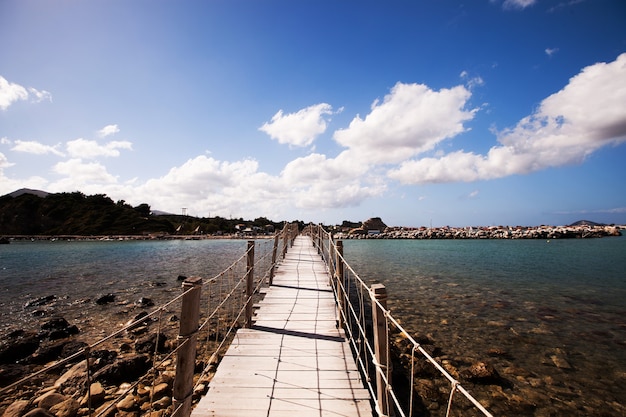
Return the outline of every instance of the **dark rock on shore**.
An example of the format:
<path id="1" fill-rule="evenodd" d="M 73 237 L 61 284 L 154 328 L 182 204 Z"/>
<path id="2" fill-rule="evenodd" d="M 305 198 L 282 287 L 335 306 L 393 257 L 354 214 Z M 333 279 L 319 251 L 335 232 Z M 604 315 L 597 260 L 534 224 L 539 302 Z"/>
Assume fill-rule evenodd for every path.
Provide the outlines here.
<path id="1" fill-rule="evenodd" d="M 97 298 L 95 302 L 99 305 L 103 305 L 114 302 L 115 300 L 115 295 L 110 293 L 108 294 L 102 295 Z"/>
<path id="2" fill-rule="evenodd" d="M 54 295 L 49 295 L 47 296 L 39 297 L 39 298 L 31 300 L 25 303 L 24 308 L 35 307 L 42 306 L 50 303 L 58 298 Z"/>
<path id="3" fill-rule="evenodd" d="M 166 352 L 166 346 L 167 336 L 162 333 L 154 333 L 137 340 L 136 339 L 135 346 L 135 351 L 138 353 L 151 353 L 155 352 L 155 348 L 160 354 Z"/>
<path id="4" fill-rule="evenodd" d="M 93 380 L 97 380 L 110 385 L 117 385 L 123 382 L 132 381 L 136 380 L 150 369 L 151 363 L 147 354 L 139 354 L 119 359 L 112 364 L 107 365 L 98 371 L 93 376 Z"/>
<path id="5" fill-rule="evenodd" d="M 8 334 L 0 345 L 0 364 L 11 364 L 28 357 L 38 349 L 40 344 L 40 340 L 38 336 L 31 332 L 26 332 L 22 330 L 18 330 Z"/>
<path id="6" fill-rule="evenodd" d="M 74 325 L 70 325 L 68 321 L 61 317 L 57 317 L 49 320 L 41 325 L 41 331 L 38 336 L 42 339 L 56 340 L 66 338 L 72 335 L 79 334 L 79 329 Z"/>

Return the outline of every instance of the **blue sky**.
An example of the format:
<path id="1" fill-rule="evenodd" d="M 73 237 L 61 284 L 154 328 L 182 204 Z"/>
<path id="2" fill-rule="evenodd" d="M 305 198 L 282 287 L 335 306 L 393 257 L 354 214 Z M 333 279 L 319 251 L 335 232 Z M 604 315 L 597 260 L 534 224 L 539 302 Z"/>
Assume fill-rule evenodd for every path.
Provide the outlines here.
<path id="1" fill-rule="evenodd" d="M 332 224 L 380 216 L 389 225 L 436 226 L 568 224 L 579 219 L 626 224 L 626 3 L 622 0 L 325 1 L 219 0 L 194 1 L 152 0 L 92 0 L 88 1 L 0 0 L 0 195 L 25 187 L 57 192 L 101 193 L 134 205 L 147 202 L 153 208 L 179 214 L 184 206 L 190 215 L 301 220 Z"/>

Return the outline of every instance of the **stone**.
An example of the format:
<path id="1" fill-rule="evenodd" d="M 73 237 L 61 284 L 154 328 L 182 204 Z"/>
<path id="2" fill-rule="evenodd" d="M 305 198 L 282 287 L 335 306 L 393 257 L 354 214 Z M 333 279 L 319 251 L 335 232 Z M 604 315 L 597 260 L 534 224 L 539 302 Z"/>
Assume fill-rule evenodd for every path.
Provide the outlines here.
<path id="1" fill-rule="evenodd" d="M 80 406 L 87 406 L 89 401 L 89 396 L 91 399 L 91 407 L 97 407 L 101 405 L 105 400 L 106 392 L 100 382 L 95 382 L 91 384 L 89 393 L 85 394 L 85 395 L 81 401 Z"/>
<path id="2" fill-rule="evenodd" d="M 137 406 L 137 404 L 133 395 L 129 394 L 121 400 L 116 404 L 116 408 L 121 411 L 132 411 L 136 410 Z"/>
<path id="3" fill-rule="evenodd" d="M 31 355 L 39 348 L 40 342 L 39 338 L 34 333 L 21 331 L 17 331 L 11 333 L 3 338 L 3 342 L 0 346 L 0 364 L 12 364 Z"/>
<path id="4" fill-rule="evenodd" d="M 136 380 L 150 369 L 151 364 L 148 355 L 142 354 L 119 359 L 115 362 L 106 366 L 94 373 L 93 378 L 106 384 L 114 385 L 118 385 L 124 382 Z"/>
<path id="5" fill-rule="evenodd" d="M 144 307 L 150 307 L 154 306 L 154 303 L 152 299 L 145 297 L 141 297 L 136 303 L 137 306 Z"/>
<path id="6" fill-rule="evenodd" d="M 472 382 L 480 384 L 491 385 L 508 385 L 507 381 L 501 377 L 494 367 L 490 364 L 485 362 L 476 362 L 467 369 L 460 372 L 460 376 Z"/>
<path id="7" fill-rule="evenodd" d="M 0 365 L 0 386 L 4 387 L 10 384 L 19 380 L 24 377 L 29 373 L 29 369 L 26 365 L 18 364 L 6 364 L 4 365 Z"/>
<path id="8" fill-rule="evenodd" d="M 42 408 L 36 408 L 21 416 L 24 417 L 55 417 L 54 415 L 47 410 Z"/>
<path id="9" fill-rule="evenodd" d="M 48 410 L 53 406 L 66 400 L 67 398 L 66 396 L 53 391 L 47 393 L 36 399 L 34 402 L 39 408 L 43 408 Z"/>
<path id="10" fill-rule="evenodd" d="M 56 340 L 66 338 L 72 335 L 79 333 L 79 329 L 74 325 L 70 325 L 68 321 L 61 317 L 56 317 L 47 321 L 41 325 L 41 331 L 38 336 L 43 339 Z"/>
<path id="11" fill-rule="evenodd" d="M 159 384 L 154 386 L 153 390 L 152 391 L 152 396 L 153 400 L 161 398 L 167 395 L 171 394 L 171 390 L 170 386 L 166 383 L 161 383 Z"/>
<path id="12" fill-rule="evenodd" d="M 98 408 L 96 410 L 92 415 L 103 417 L 112 417 L 116 415 L 117 409 L 114 405 L 114 400 L 110 401 L 109 401 L 102 405 Z"/>
<path id="13" fill-rule="evenodd" d="M 101 305 L 103 305 L 114 302 L 115 300 L 115 295 L 110 293 L 108 294 L 102 295 L 97 298 L 96 300 L 96 304 Z"/>
<path id="14" fill-rule="evenodd" d="M 86 361 L 81 361 L 73 366 L 56 380 L 54 384 L 55 387 L 74 386 L 82 384 L 86 377 L 87 371 L 87 366 Z"/>
<path id="15" fill-rule="evenodd" d="M 80 407 L 79 402 L 71 398 L 69 398 L 57 404 L 50 408 L 50 412 L 54 414 L 57 417 L 75 417 L 77 414 Z"/>
<path id="16" fill-rule="evenodd" d="M 17 400 L 7 407 L 3 414 L 3 417 L 21 417 L 29 406 L 31 401 L 25 400 Z"/>
<path id="17" fill-rule="evenodd" d="M 157 345 L 157 338 L 158 340 L 158 352 L 162 353 L 166 352 L 165 346 L 166 346 L 167 337 L 161 333 L 157 335 L 157 333 L 154 333 L 139 339 L 135 342 L 135 351 L 138 353 L 154 353 L 155 349 Z"/>

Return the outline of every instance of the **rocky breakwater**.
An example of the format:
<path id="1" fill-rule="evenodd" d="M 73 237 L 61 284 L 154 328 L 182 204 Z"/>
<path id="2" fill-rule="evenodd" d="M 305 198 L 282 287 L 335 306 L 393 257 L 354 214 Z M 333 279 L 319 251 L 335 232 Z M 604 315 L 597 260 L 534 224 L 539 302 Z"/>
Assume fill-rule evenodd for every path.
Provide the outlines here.
<path id="1" fill-rule="evenodd" d="M 128 330 L 96 348 L 89 350 L 87 343 L 81 340 L 82 333 L 76 326 L 59 317 L 44 321 L 39 332 L 16 330 L 4 335 L 0 344 L 0 387 L 5 387 L 25 377 L 46 369 L 29 380 L 18 384 L 0 395 L 0 415 L 4 417 L 78 417 L 90 415 L 136 417 L 140 416 L 163 417 L 171 413 L 173 383 L 175 375 L 175 364 L 172 358 L 166 358 L 176 347 L 177 323 L 166 326 L 156 326 L 146 313 L 142 312 L 126 323 Z M 206 391 L 208 379 L 193 392 L 196 399 Z M 52 367 L 61 358 L 74 358 L 65 362 L 62 366 Z M 89 368 L 86 357 L 86 351 L 89 351 Z M 159 366 L 153 368 L 155 361 Z M 171 322 L 177 321 L 173 316 Z"/>
<path id="2" fill-rule="evenodd" d="M 374 233 L 363 230 L 351 231 L 351 233 L 341 233 L 340 238 L 397 239 L 540 239 L 593 238 L 612 236 L 620 236 L 621 232 L 619 226 L 593 225 L 571 225 L 569 226 L 543 226 L 531 227 L 519 226 L 515 227 L 503 226 L 479 227 L 435 227 L 431 228 L 423 227 L 417 228 L 387 227 L 382 231 Z"/>

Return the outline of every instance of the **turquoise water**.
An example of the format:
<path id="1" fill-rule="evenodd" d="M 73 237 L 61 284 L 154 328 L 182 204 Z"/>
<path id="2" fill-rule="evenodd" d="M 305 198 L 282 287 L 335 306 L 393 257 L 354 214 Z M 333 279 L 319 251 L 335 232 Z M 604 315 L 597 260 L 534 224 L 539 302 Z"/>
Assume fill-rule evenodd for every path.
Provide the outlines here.
<path id="1" fill-rule="evenodd" d="M 380 281 L 387 286 L 391 311 L 411 333 L 429 337 L 444 353 L 460 366 L 478 361 L 492 362 L 498 372 L 529 397 L 538 393 L 537 408 L 530 410 L 516 410 L 515 415 L 624 415 L 626 403 L 626 314 L 626 236 L 612 238 L 577 240 L 386 240 L 348 240 L 344 242 L 344 257 L 366 282 Z"/>
<path id="2" fill-rule="evenodd" d="M 516 387 L 512 392 L 524 398 L 532 397 L 537 406 L 530 410 L 517 408 L 513 400 L 495 401 L 494 387 L 472 387 L 472 393 L 492 406 L 495 415 L 626 415 L 626 267 L 626 237 L 582 240 L 345 240 L 344 253 L 351 266 L 368 282 L 379 281 L 387 286 L 391 311 L 413 334 L 428 336 L 459 369 L 476 361 L 488 361 Z M 150 297 L 157 303 L 168 301 L 181 292 L 178 275 L 211 277 L 222 271 L 245 252 L 246 240 L 174 241 L 15 242 L 0 246 L 0 333 L 18 327 L 37 327 L 41 318 L 33 313 L 64 316 L 85 334 L 99 328 L 103 334 L 127 320 L 134 302 L 143 297 Z M 117 303 L 98 307 L 94 301 L 99 294 L 115 293 Z M 55 300 L 41 306 L 23 308 L 29 300 L 54 294 Z M 555 357 L 566 361 L 568 367 L 556 366 Z"/>

